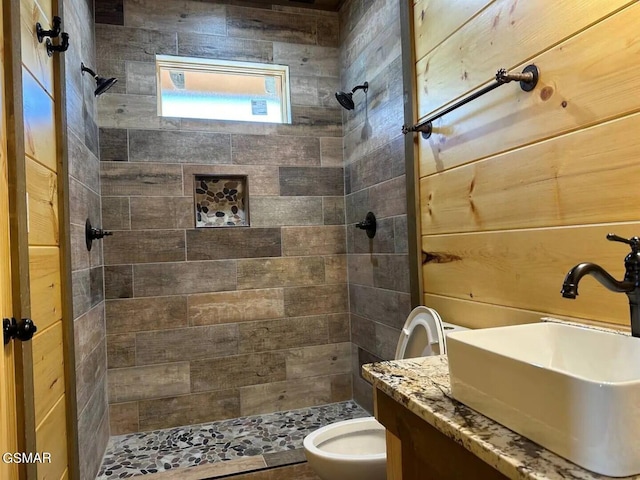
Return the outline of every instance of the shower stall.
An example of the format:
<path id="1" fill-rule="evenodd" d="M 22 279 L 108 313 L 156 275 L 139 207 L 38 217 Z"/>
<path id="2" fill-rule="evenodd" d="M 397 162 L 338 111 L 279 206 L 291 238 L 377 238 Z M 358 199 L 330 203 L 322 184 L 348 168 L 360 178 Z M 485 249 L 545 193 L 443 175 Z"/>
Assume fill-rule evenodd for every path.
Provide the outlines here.
<path id="1" fill-rule="evenodd" d="M 379 0 L 368 5 L 349 0 L 336 13 L 274 5 L 263 8 L 172 0 L 160 11 L 148 0 L 125 0 L 122 13 L 98 8 L 95 16 L 96 71 L 119 80 L 96 100 L 100 165 L 99 186 L 101 212 L 91 212 L 91 223 L 113 233 L 92 250 L 89 269 L 97 286 L 103 281 L 105 375 L 110 439 L 98 479 L 224 462 L 243 471 L 303 462 L 302 437 L 314 429 L 334 421 L 366 415 L 371 408 L 371 388 L 358 374 L 362 363 L 392 357 L 399 331 L 410 310 L 403 141 L 398 127 L 389 128 L 389 119 L 403 123 L 399 12 L 396 1 Z M 271 63 L 289 66 L 292 124 L 231 122 L 158 116 L 156 54 Z M 333 95 L 363 78 L 368 78 L 368 101 L 346 113 Z M 354 226 L 372 209 L 377 215 L 377 234 L 372 240 Z M 230 222 L 197 221 L 214 210 Z M 365 45 L 359 39 L 374 27 L 381 33 Z M 362 140 L 365 116 L 374 136 Z M 240 209 L 246 209 L 246 222 L 231 222 Z"/>

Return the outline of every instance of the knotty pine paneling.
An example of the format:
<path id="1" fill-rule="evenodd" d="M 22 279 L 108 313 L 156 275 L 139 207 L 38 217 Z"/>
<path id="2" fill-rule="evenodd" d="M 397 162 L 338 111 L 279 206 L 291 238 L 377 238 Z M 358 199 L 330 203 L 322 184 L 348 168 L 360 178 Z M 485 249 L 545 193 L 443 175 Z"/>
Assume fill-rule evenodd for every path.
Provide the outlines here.
<path id="1" fill-rule="evenodd" d="M 31 316 L 38 329 L 36 336 L 49 326 L 62 319 L 61 287 L 60 252 L 58 247 L 29 246 L 29 268 L 31 303 Z"/>
<path id="2" fill-rule="evenodd" d="M 637 157 L 640 146 L 632 133 L 638 129 L 640 102 L 637 61 L 640 55 L 639 37 L 631 26 L 640 20 L 640 3 L 584 1 L 579 14 L 560 11 L 568 6 L 545 1 L 522 3 L 497 0 L 417 61 L 418 94 L 421 114 L 436 110 L 455 98 L 479 87 L 500 66 L 520 69 L 533 62 L 541 71 L 540 84 L 529 94 L 514 86 L 505 86 L 448 115 L 435 124 L 435 133 L 428 141 L 418 137 L 420 160 L 420 196 L 422 249 L 429 254 L 423 268 L 425 304 L 438 308 L 445 320 L 475 328 L 531 322 L 548 315 L 625 327 L 630 323 L 627 296 L 610 292 L 589 277 L 582 280 L 578 300 L 563 299 L 559 293 L 565 275 L 572 266 L 583 261 L 597 262 L 617 278 L 622 278 L 628 246 L 606 242 L 605 235 L 610 231 L 626 237 L 640 235 L 637 189 L 633 187 L 640 179 Z M 518 43 L 497 43 L 498 35 L 506 39 L 517 31 Z"/>
<path id="3" fill-rule="evenodd" d="M 38 452 L 47 452 L 51 453 L 51 463 L 44 462 L 38 465 L 37 476 L 37 480 L 45 480 L 62 478 L 67 469 L 67 443 L 65 440 L 67 435 L 65 405 L 66 398 L 64 394 L 51 409 L 46 417 L 37 428 L 36 433 L 36 446 Z"/>
<path id="4" fill-rule="evenodd" d="M 544 314 L 540 312 L 484 303 L 428 293 L 423 296 L 424 305 L 428 305 L 438 311 L 443 321 L 452 322 L 465 327 L 470 328 L 496 327 L 538 322 Z"/>
<path id="5" fill-rule="evenodd" d="M 65 385 L 64 378 L 63 335 L 62 321 L 57 323 L 43 331 L 39 330 L 33 341 L 33 352 L 34 398 L 36 417 L 36 426 L 40 423 L 53 406 L 63 394 Z"/>
<path id="6" fill-rule="evenodd" d="M 57 159 L 56 154 L 57 150 L 56 132 L 53 100 L 35 79 L 29 71 L 23 66 L 22 72 L 23 86 L 23 102 L 25 146 L 25 151 L 28 156 L 35 159 L 40 163 L 56 173 L 57 170 Z"/>
<path id="7" fill-rule="evenodd" d="M 441 45 L 423 58 L 417 57 L 417 94 L 420 117 L 463 95 L 467 92 L 492 79 L 499 68 L 513 68 L 545 51 L 624 6 L 636 3 L 628 0 L 577 0 L 569 2 L 561 2 L 550 0 L 531 0 L 524 2 L 517 0 L 503 0 L 494 2 L 479 15 L 452 35 Z M 590 58 L 605 50 L 594 51 L 595 42 L 590 44 L 589 52 Z M 582 70 L 575 70 L 574 81 L 579 74 L 587 73 Z M 619 34 L 611 34 L 619 39 Z M 628 17 L 629 23 L 635 23 Z"/>
<path id="8" fill-rule="evenodd" d="M 53 57 L 49 57 L 47 53 L 45 43 L 39 43 L 36 34 L 36 23 L 38 22 L 42 25 L 43 29 L 47 30 L 51 28 L 52 16 L 46 16 L 41 7 L 33 0 L 22 0 L 20 1 L 22 61 L 26 67 L 51 96 L 53 96 Z"/>
<path id="9" fill-rule="evenodd" d="M 513 85 L 504 86 L 447 115 L 434 124 L 436 132 L 429 140 L 419 139 L 420 161 L 420 175 L 424 176 L 504 151 L 640 110 L 640 78 L 637 67 L 640 56 L 640 33 L 632 27 L 640 21 L 640 4 L 636 4 L 597 24 L 578 35 L 534 58 L 519 65 L 516 70 L 532 62 L 540 69 L 540 82 L 534 91 L 528 93 Z"/>
<path id="10" fill-rule="evenodd" d="M 416 59 L 421 59 L 435 47 L 487 6 L 495 0 L 418 0 L 413 4 L 414 26 L 414 46 Z"/>
<path id="11" fill-rule="evenodd" d="M 55 246 L 59 244 L 59 232 L 57 175 L 53 172 L 27 156 L 26 161 L 26 170 L 29 218 L 29 245 L 44 245 Z"/>
<path id="12" fill-rule="evenodd" d="M 522 228 L 633 221 L 638 219 L 638 206 L 640 202 L 640 189 L 629 187 L 629 179 L 640 179 L 640 164 L 637 159 L 640 148 L 640 138 L 628 132 L 640 130 L 640 114 L 636 114 L 515 150 L 440 173 L 423 177 L 420 182 L 421 223 L 423 235 Z"/>
<path id="13" fill-rule="evenodd" d="M 28 0 L 27 5 L 30 5 L 30 9 L 38 8 L 42 13 L 46 19 L 52 19 L 54 14 L 54 3 L 50 0 Z M 46 26 L 43 28 L 47 28 Z"/>
<path id="14" fill-rule="evenodd" d="M 624 294 L 610 292 L 590 277 L 582 280 L 579 287 L 579 297 L 575 300 L 564 299 L 560 294 L 563 279 L 570 268 L 583 261 L 595 261 L 617 278 L 622 278 L 624 273 L 623 259 L 628 252 L 627 245 L 607 241 L 605 237 L 611 231 L 627 238 L 640 233 L 640 222 L 620 224 L 502 231 L 445 235 L 423 236 L 422 247 L 429 257 L 423 267 L 425 293 L 442 295 L 492 304 L 581 318 L 588 318 L 604 322 L 625 324 L 629 323 L 629 307 L 627 298 Z"/>
<path id="15" fill-rule="evenodd" d="M 497 327 L 537 322 L 548 314 L 544 312 L 484 303 L 439 295 L 429 294 L 424 294 L 423 299 L 424 304 L 436 309 L 444 321 L 452 321 L 464 327 L 473 328 Z M 630 329 L 627 325 L 613 324 L 597 321 L 592 321 L 582 318 L 577 318 L 554 313 L 553 318 L 582 323 L 602 326 L 629 331 Z"/>

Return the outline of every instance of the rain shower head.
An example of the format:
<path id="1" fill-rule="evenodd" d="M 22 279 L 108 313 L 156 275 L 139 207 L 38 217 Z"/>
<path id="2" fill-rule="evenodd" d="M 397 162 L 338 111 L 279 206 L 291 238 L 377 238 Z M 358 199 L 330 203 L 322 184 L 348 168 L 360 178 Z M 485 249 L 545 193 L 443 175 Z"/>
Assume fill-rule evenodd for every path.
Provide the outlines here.
<path id="1" fill-rule="evenodd" d="M 117 78 L 113 77 L 108 79 L 99 76 L 92 70 L 81 63 L 81 69 L 82 73 L 87 72 L 93 77 L 96 82 L 97 86 L 93 94 L 97 97 L 106 91 L 110 88 L 117 82 Z"/>
<path id="2" fill-rule="evenodd" d="M 362 90 L 366 93 L 368 89 L 368 82 L 364 82 L 364 84 L 354 87 L 351 92 L 345 92 L 341 91 L 335 93 L 335 97 L 342 107 L 348 110 L 352 110 L 356 107 L 353 101 L 353 94 L 358 90 Z"/>

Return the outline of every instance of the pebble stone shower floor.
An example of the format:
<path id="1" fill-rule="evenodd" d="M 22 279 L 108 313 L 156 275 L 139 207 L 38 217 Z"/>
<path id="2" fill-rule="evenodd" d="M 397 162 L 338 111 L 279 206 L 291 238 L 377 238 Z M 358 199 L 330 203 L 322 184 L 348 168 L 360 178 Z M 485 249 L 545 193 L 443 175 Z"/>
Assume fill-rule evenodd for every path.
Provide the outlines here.
<path id="1" fill-rule="evenodd" d="M 302 459 L 302 443 L 305 436 L 316 429 L 337 421 L 368 416 L 367 412 L 352 401 L 348 401 L 320 406 L 261 415 L 250 416 L 196 425 L 146 432 L 115 436 L 110 439 L 97 480 L 105 480 L 157 473 L 180 468 L 191 467 L 260 455 L 266 458 L 279 452 L 298 451 L 291 458 Z"/>

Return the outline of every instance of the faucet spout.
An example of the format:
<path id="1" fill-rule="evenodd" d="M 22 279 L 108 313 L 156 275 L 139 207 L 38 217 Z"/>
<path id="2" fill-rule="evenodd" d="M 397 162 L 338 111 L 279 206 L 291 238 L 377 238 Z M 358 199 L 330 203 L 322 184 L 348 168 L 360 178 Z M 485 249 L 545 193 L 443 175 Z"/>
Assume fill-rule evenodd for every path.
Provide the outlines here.
<path id="1" fill-rule="evenodd" d="M 578 294 L 578 283 L 585 275 L 591 275 L 609 290 L 626 294 L 629 299 L 631 331 L 633 337 L 640 337 L 640 237 L 635 236 L 629 240 L 609 232 L 606 238 L 610 241 L 625 243 L 631 247 L 631 251 L 625 258 L 625 274 L 623 280 L 619 281 L 614 278 L 599 265 L 592 263 L 581 263 L 573 267 L 566 276 L 562 288 L 561 293 L 564 298 L 575 299 Z"/>
<path id="2" fill-rule="evenodd" d="M 578 294 L 578 284 L 583 277 L 587 275 L 593 276 L 596 280 L 608 289 L 614 292 L 623 293 L 630 293 L 634 291 L 635 287 L 635 283 L 627 280 L 618 281 L 607 272 L 599 265 L 588 262 L 575 265 L 567 274 L 563 283 L 561 293 L 564 298 L 575 299 Z"/>

